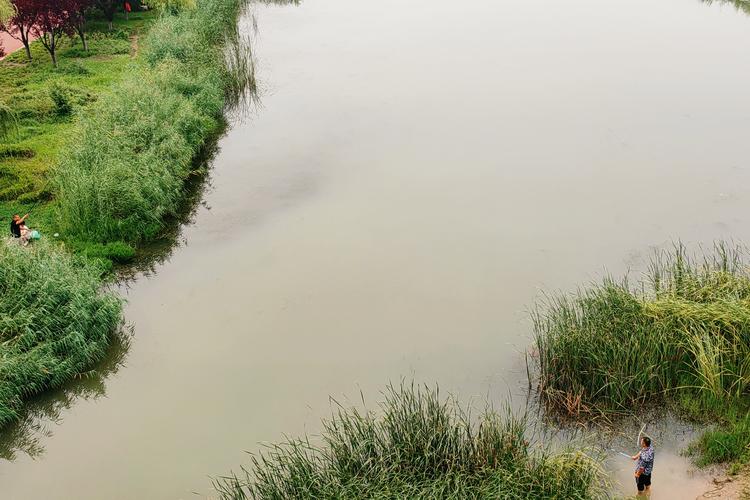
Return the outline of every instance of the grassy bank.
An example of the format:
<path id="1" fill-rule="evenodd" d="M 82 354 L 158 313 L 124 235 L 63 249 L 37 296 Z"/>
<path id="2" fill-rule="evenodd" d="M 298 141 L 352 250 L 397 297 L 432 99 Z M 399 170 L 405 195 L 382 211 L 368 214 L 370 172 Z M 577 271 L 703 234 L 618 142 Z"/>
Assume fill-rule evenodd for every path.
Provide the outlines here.
<path id="1" fill-rule="evenodd" d="M 8 136 L 3 138 L 0 148 L 0 202 L 10 211 L 15 202 L 28 202 L 51 197 L 51 188 L 47 182 L 49 171 L 58 161 L 62 151 L 76 136 L 76 117 L 93 103 L 103 98 L 128 70 L 139 42 L 157 15 L 152 12 L 136 12 L 127 20 L 117 15 L 112 31 L 107 28 L 106 23 L 94 17 L 88 24 L 88 51 L 84 51 L 78 38 L 63 38 L 59 50 L 59 68 L 54 68 L 46 51 L 39 42 L 31 45 L 32 61 L 28 60 L 24 50 L 17 51 L 0 62 L 0 106 L 10 110 L 15 116 L 15 130 Z"/>
<path id="2" fill-rule="evenodd" d="M 655 257 L 643 279 L 634 285 L 609 279 L 571 295 L 553 297 L 537 309 L 535 316 L 536 363 L 539 393 L 549 409 L 570 417 L 589 417 L 636 412 L 647 407 L 668 403 L 690 416 L 706 420 L 723 422 L 728 430 L 742 439 L 741 449 L 748 447 L 750 436 L 739 423 L 746 420 L 750 382 L 750 277 L 743 249 L 720 244 L 710 254 L 692 259 L 681 246 Z M 717 434 L 704 436 L 700 449 L 706 452 L 704 461 L 721 458 L 715 453 L 708 453 L 714 443 L 718 448 L 722 430 Z"/>
<path id="3" fill-rule="evenodd" d="M 184 194 L 184 184 L 192 169 L 192 160 L 213 134 L 220 129 L 223 111 L 228 98 L 252 80 L 252 68 L 227 65 L 226 47 L 238 47 L 236 20 L 243 2 L 239 0 L 205 0 L 177 16 L 164 16 L 158 20 L 142 43 L 142 54 L 126 76 L 114 86 L 108 98 L 94 104 L 77 126 L 78 139 L 65 153 L 54 173 L 53 182 L 57 208 L 56 225 L 64 238 L 90 242 L 105 243 L 120 240 L 135 244 L 158 238 L 166 218 L 174 215 Z"/>
<path id="4" fill-rule="evenodd" d="M 362 413 L 355 410 L 340 410 L 324 427 L 322 446 L 312 446 L 308 439 L 296 440 L 274 447 L 266 454 L 253 457 L 252 467 L 241 474 L 217 480 L 215 485 L 221 497 L 227 499 L 312 498 L 560 498 L 573 499 L 600 498 L 603 494 L 602 472 L 596 462 L 580 452 L 553 453 L 536 443 L 529 443 L 525 418 L 515 416 L 509 411 L 499 414 L 487 411 L 475 425 L 453 399 L 442 400 L 435 390 L 403 387 L 389 390 L 379 413 Z"/>
<path id="5" fill-rule="evenodd" d="M 0 427 L 17 418 L 24 400 L 44 390 L 58 386 L 90 368 L 99 359 L 117 331 L 121 315 L 119 301 L 101 290 L 102 278 L 114 263 L 131 261 L 137 245 L 160 238 L 167 219 L 174 215 L 186 194 L 185 185 L 198 154 L 222 127 L 224 107 L 252 84 L 252 65 L 235 29 L 243 0 L 202 0 L 191 10 L 148 17 L 133 14 L 132 29 L 150 27 L 149 35 L 138 32 L 137 47 L 133 29 L 91 39 L 91 53 L 83 54 L 73 41 L 61 53 L 59 69 L 54 69 L 39 53 L 32 64 L 21 63 L 22 53 L 2 62 L 2 85 L 14 88 L 6 98 L 18 122 L 0 160 L 4 173 L 0 209 L 8 221 L 11 213 L 32 210 L 32 224 L 43 231 L 45 241 L 23 248 L 13 242 L 0 245 Z"/>
<path id="6" fill-rule="evenodd" d="M 100 293 L 101 270 L 84 259 L 71 256 L 44 244 L 29 250 L 16 245 L 0 245 L 0 427 L 18 418 L 24 400 L 46 389 L 58 387 L 76 375 L 86 371 L 102 358 L 120 323 L 121 305 L 119 299 L 108 293 Z"/>

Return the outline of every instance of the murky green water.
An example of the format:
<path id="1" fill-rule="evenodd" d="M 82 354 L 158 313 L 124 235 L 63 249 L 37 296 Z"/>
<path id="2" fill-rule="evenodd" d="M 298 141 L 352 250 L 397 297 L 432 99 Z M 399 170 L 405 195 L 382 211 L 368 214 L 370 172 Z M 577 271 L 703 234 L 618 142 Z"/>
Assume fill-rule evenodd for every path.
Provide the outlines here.
<path id="1" fill-rule="evenodd" d="M 567 2 L 308 0 L 298 7 L 259 6 L 254 9 L 259 30 L 255 40 L 263 103 L 247 120 L 234 122 L 221 142 L 204 200 L 169 259 L 129 285 L 126 317 L 134 326 L 132 345 L 119 370 L 39 401 L 38 411 L 49 415 L 6 433 L 0 446 L 0 497 L 15 499 L 175 499 L 210 495 L 209 475 L 222 474 L 246 461 L 242 450 L 258 450 L 259 444 L 319 429 L 319 417 L 329 414 L 329 398 L 375 401 L 386 382 L 405 378 L 437 384 L 467 401 L 504 401 L 510 394 L 522 402 L 526 388 L 523 353 L 530 342 L 526 310 L 542 290 L 570 289 L 607 271 L 617 274 L 642 264 L 650 249 L 680 238 L 690 245 L 727 237 L 749 241 L 750 160 L 750 63 L 750 19 L 728 7 L 691 0 L 571 0 Z M 684 480 L 684 460 L 664 451 L 662 483 L 654 483 L 655 498 L 682 498 L 699 492 L 703 482 Z M 615 466 L 625 483 L 632 463 Z"/>

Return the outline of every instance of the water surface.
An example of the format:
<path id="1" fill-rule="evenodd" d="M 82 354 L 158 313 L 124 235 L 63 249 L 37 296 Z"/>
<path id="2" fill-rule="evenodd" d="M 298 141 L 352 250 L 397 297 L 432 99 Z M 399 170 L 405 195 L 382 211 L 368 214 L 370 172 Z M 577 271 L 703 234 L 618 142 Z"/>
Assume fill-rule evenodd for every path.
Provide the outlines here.
<path id="1" fill-rule="evenodd" d="M 210 495 L 209 475 L 222 474 L 246 461 L 243 450 L 257 451 L 260 443 L 320 430 L 319 417 L 329 414 L 329 396 L 357 402 L 361 392 L 372 407 L 385 383 L 405 378 L 437 384 L 467 401 L 521 399 L 526 389 L 524 355 L 531 333 L 526 311 L 543 290 L 570 290 L 608 271 L 619 274 L 642 265 L 650 250 L 678 238 L 691 245 L 728 237 L 748 241 L 750 86 L 750 19 L 729 7 L 690 0 L 449 1 L 443 0 L 384 1 L 308 0 L 300 6 L 255 7 L 259 32 L 254 43 L 263 87 L 261 107 L 248 119 L 233 123 L 221 141 L 203 203 L 181 235 L 184 242 L 166 261 L 125 288 L 134 336 L 123 367 L 108 377 L 94 396 L 57 404 L 54 421 L 42 418 L 29 456 L 17 431 L 0 449 L 16 450 L 14 459 L 0 462 L 1 497 L 15 499 L 176 499 Z M 687 462 L 673 455 L 653 498 L 695 495 L 701 487 L 674 476 Z M 632 463 L 613 466 L 626 484 Z"/>

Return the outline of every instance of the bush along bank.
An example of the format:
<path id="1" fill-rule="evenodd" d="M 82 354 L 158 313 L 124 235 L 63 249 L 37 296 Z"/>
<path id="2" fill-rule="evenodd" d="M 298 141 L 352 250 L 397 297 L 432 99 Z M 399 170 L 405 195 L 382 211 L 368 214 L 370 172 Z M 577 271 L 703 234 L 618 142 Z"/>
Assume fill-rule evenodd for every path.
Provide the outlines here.
<path id="1" fill-rule="evenodd" d="M 549 410 L 571 417 L 585 418 L 635 412 L 640 408 L 667 403 L 691 417 L 706 421 L 719 421 L 725 426 L 714 434 L 706 433 L 692 449 L 702 454 L 698 462 L 740 459 L 750 443 L 750 434 L 747 430 L 748 391 L 750 387 L 750 280 L 744 250 L 718 243 L 713 252 L 698 259 L 691 258 L 680 244 L 672 251 L 655 256 L 644 278 L 634 288 L 625 280 L 618 282 L 609 278 L 575 294 L 552 297 L 534 313 L 536 372 L 540 397 Z M 740 441 L 732 448 L 739 451 L 722 456 L 710 450 L 721 447 L 720 440 L 730 442 L 727 432 Z"/>
<path id="2" fill-rule="evenodd" d="M 83 258 L 72 256 L 43 243 L 30 250 L 14 245 L 0 244 L 0 352 L 0 428 L 18 418 L 24 400 L 47 389 L 58 387 L 90 368 L 103 357 L 109 344 L 118 333 L 121 319 L 121 300 L 110 293 L 100 293 L 102 269 Z"/>
<path id="3" fill-rule="evenodd" d="M 586 499 L 605 497 L 604 475 L 597 462 L 581 452 L 561 451 L 554 454 L 541 445 L 529 443 L 525 418 L 516 416 L 508 410 L 502 414 L 486 411 L 475 425 L 453 399 L 441 400 L 436 390 L 402 387 L 388 390 L 379 415 L 341 409 L 324 427 L 321 446 L 312 446 L 308 439 L 293 440 L 284 445 L 276 445 L 266 454 L 253 457 L 251 469 L 243 469 L 241 477 L 234 475 L 216 480 L 214 485 L 223 499 L 310 498 L 503 498 L 507 499 L 536 498 Z"/>
<path id="4" fill-rule="evenodd" d="M 88 242 L 105 243 L 120 241 L 137 244 L 158 238 L 167 217 L 174 215 L 184 194 L 184 184 L 193 167 L 192 160 L 210 137 L 220 129 L 225 104 L 231 93 L 244 88 L 252 79 L 252 65 L 241 66 L 242 71 L 232 71 L 237 65 L 228 65 L 228 46 L 240 44 L 235 23 L 244 2 L 240 0 L 205 0 L 177 15 L 165 15 L 155 23 L 142 43 L 142 53 L 132 71 L 114 87 L 109 97 L 94 105 L 81 121 L 78 140 L 68 150 L 53 175 L 54 192 L 57 203 L 57 225 L 64 237 Z"/>
<path id="5" fill-rule="evenodd" d="M 183 187 L 193 165 L 192 160 L 222 127 L 223 109 L 252 84 L 252 64 L 237 59 L 248 55 L 240 42 L 235 23 L 245 2 L 238 0 L 202 0 L 192 9 L 162 14 L 140 44 L 139 54 L 123 77 L 77 116 L 72 139 L 63 151 L 51 177 L 52 200 L 43 210 L 51 213 L 45 227 L 60 233 L 61 245 L 49 242 L 22 248 L 14 244 L 0 244 L 0 427 L 17 418 L 24 400 L 44 390 L 57 387 L 94 366 L 118 333 L 121 320 L 121 304 L 113 295 L 101 291 L 104 277 L 114 262 L 131 261 L 136 246 L 159 237 L 167 217 L 173 215 L 187 192 Z"/>

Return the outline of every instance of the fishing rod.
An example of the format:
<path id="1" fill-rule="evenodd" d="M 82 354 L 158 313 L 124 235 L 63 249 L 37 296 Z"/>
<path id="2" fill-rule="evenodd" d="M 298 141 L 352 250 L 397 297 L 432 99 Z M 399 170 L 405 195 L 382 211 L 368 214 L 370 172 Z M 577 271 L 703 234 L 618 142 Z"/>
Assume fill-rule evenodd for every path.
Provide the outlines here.
<path id="1" fill-rule="evenodd" d="M 641 437 L 646 435 L 644 432 L 647 424 L 643 424 L 638 434 L 636 444 L 636 445 L 639 449 L 641 445 Z M 629 459 L 633 459 L 631 458 L 633 457 L 621 451 L 610 448 L 610 451 L 618 454 Z"/>

